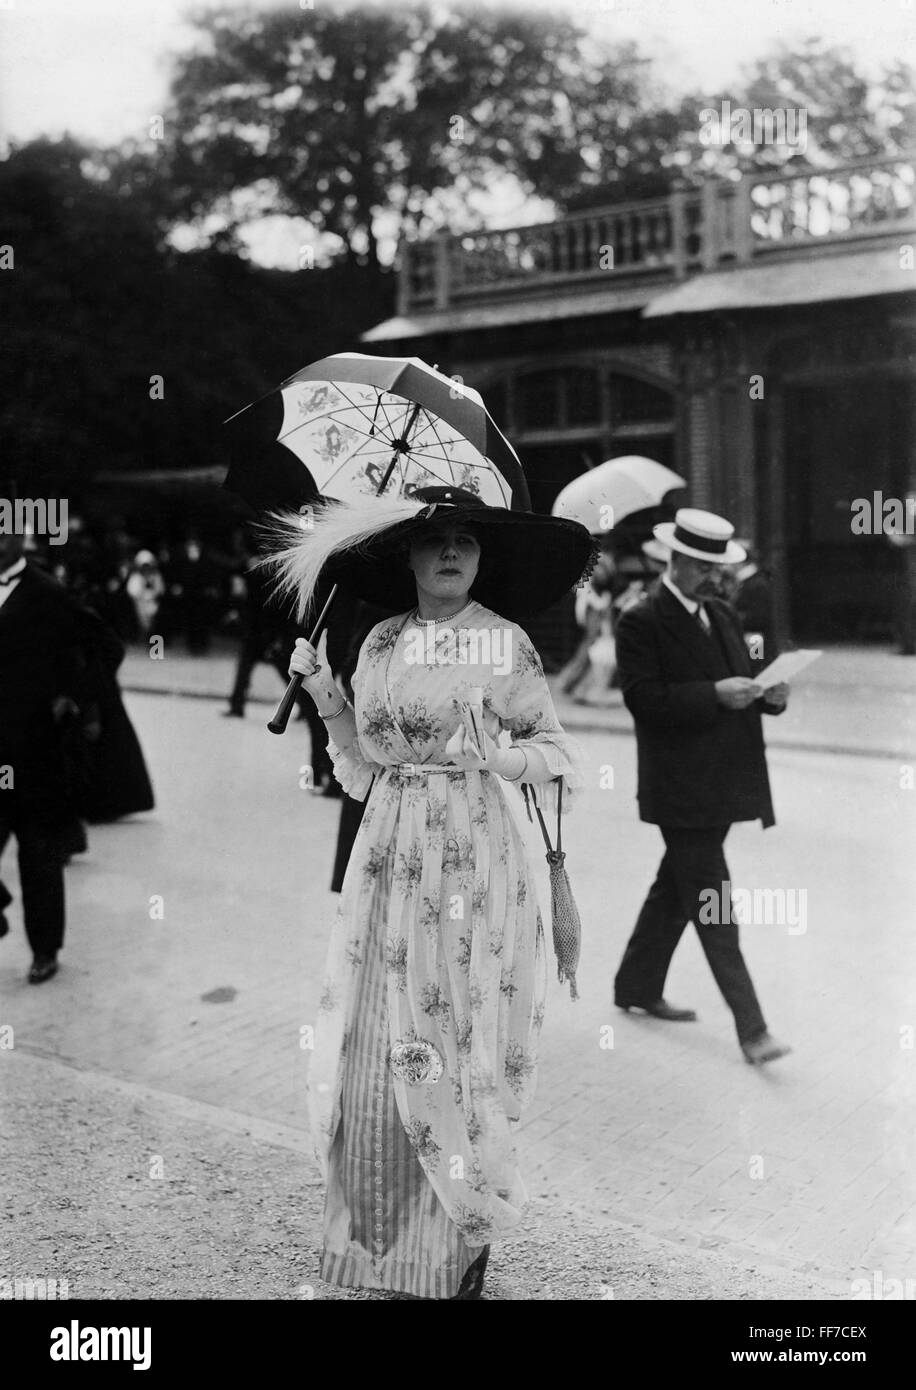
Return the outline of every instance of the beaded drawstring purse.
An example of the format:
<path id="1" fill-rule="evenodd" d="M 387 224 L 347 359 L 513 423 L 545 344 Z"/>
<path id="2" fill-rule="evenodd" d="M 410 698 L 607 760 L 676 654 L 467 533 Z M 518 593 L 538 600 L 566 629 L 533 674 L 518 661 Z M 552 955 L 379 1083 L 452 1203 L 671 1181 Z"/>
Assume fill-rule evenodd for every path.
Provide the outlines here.
<path id="1" fill-rule="evenodd" d="M 545 822 L 532 787 L 528 783 L 521 786 L 529 819 L 533 821 L 530 804 L 533 803 L 538 816 L 547 850 L 546 856 L 549 867 L 551 891 L 552 933 L 560 983 L 569 980 L 571 999 L 578 999 L 576 976 L 581 946 L 581 921 L 565 865 L 565 854 L 562 850 L 561 837 L 562 779 L 555 779 L 559 782 L 557 804 L 557 848 L 552 847 Z"/>

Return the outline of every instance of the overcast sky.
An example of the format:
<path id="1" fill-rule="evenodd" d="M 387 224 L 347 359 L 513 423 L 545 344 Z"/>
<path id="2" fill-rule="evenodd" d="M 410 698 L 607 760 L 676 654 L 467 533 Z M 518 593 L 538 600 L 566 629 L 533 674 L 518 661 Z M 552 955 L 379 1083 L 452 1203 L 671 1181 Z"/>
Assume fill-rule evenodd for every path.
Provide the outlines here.
<path id="1" fill-rule="evenodd" d="M 0 0 L 0 127 L 6 137 L 21 141 L 42 133 L 56 135 L 66 130 L 93 141 L 115 143 L 127 135 L 146 136 L 150 116 L 161 112 L 166 100 L 171 54 L 186 45 L 191 32 L 184 20 L 189 0 Z M 742 63 L 751 61 L 777 38 L 813 32 L 850 45 L 867 66 L 898 54 L 916 62 L 916 0 L 577 0 L 517 0 L 525 9 L 542 2 L 578 15 L 584 23 L 608 34 L 636 38 L 659 63 L 662 73 L 678 86 L 726 87 Z M 256 0 L 265 8 L 275 8 L 278 0 Z"/>

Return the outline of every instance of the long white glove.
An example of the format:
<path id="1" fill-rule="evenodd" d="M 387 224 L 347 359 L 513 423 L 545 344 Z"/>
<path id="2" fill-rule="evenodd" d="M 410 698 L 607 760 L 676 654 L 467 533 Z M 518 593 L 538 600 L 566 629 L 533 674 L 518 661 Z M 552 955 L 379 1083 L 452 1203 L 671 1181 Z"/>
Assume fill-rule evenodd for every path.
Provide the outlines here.
<path id="1" fill-rule="evenodd" d="M 489 770 L 511 781 L 538 784 L 553 780 L 554 776 L 540 751 L 534 748 L 502 747 L 484 730 L 483 735 L 483 757 L 479 756 L 463 722 L 458 727 L 445 746 L 445 751 L 454 763 L 464 767 Z M 523 757 L 528 759 L 526 767 Z"/>

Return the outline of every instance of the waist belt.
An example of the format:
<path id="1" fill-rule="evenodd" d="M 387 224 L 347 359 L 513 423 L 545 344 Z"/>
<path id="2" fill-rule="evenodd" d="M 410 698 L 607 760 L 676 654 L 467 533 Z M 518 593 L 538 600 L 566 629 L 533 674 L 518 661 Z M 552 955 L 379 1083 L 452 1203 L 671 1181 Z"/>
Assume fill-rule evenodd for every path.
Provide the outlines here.
<path id="1" fill-rule="evenodd" d="M 425 763 L 421 764 L 411 763 L 390 764 L 392 771 L 404 776 L 416 776 L 431 773 L 443 773 L 464 774 L 469 771 L 490 771 L 482 767 L 481 769 L 466 768 L 452 764 L 441 764 Z"/>

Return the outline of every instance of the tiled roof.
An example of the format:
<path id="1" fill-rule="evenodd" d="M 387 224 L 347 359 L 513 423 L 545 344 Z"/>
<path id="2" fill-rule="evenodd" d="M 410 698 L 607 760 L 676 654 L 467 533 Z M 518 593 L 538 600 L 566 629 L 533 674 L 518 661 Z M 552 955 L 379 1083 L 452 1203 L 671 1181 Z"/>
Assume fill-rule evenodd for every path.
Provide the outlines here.
<path id="1" fill-rule="evenodd" d="M 613 287 L 597 286 L 592 280 L 585 289 L 559 291 L 554 287 L 548 295 L 532 286 L 532 291 L 497 301 L 478 301 L 440 311 L 432 310 L 386 320 L 361 335 L 361 341 L 367 343 L 416 338 L 436 334 L 615 313 L 642 309 L 659 290 L 658 283 L 631 282 Z"/>
<path id="2" fill-rule="evenodd" d="M 527 294 L 520 285 L 518 292 L 500 299 L 482 299 L 441 310 L 424 310 L 390 318 L 363 333 L 361 341 L 368 344 L 421 338 L 433 335 L 640 311 L 645 319 L 740 308 L 761 309 L 911 292 L 916 288 L 916 270 L 901 268 L 901 248 L 907 240 L 901 235 L 901 240 L 849 251 L 835 243 L 820 248 L 820 254 L 774 251 L 772 259 L 714 271 L 700 272 L 683 281 L 648 279 L 618 280 L 614 285 L 591 281 L 546 292 L 535 280 Z"/>

